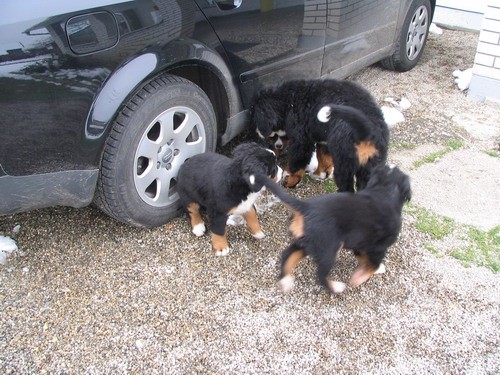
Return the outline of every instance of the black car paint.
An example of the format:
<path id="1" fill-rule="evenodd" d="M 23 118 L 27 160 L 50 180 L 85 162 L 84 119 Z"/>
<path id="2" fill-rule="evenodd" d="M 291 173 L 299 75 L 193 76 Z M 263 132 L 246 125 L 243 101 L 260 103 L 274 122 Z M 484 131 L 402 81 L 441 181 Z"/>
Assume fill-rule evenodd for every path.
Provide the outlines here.
<path id="1" fill-rule="evenodd" d="M 149 78 L 166 71 L 194 81 L 205 90 L 216 108 L 220 140 L 223 145 L 243 130 L 246 122 L 246 110 L 254 93 L 263 86 L 294 78 L 341 77 L 381 59 L 392 49 L 403 20 L 397 17 L 397 0 L 391 0 L 301 0 L 279 1 L 261 0 L 224 1 L 204 0 L 143 0 L 123 2 L 109 0 L 41 1 L 33 0 L 18 1 L 7 0 L 0 5 L 0 212 L 6 214 L 55 205 L 84 206 L 92 202 L 103 146 L 113 120 L 121 105 Z M 400 5 L 403 10 L 408 8 L 411 0 L 404 0 Z M 372 48 L 382 41 L 388 44 L 381 48 Z M 6 74 L 10 67 L 18 69 Z"/>

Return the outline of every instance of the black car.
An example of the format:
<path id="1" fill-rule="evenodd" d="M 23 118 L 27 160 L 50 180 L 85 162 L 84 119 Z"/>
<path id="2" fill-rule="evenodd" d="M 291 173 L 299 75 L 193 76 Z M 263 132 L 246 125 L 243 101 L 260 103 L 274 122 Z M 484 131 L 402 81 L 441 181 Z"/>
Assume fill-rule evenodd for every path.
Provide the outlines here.
<path id="1" fill-rule="evenodd" d="M 436 0 L 148 0 L 126 1 L 100 0 L 45 1 L 33 0 L 4 0 L 0 5 L 0 215 L 57 205 L 83 207 L 93 202 L 106 213 L 123 222 L 139 226 L 157 226 L 176 216 L 179 208 L 176 190 L 176 178 L 179 167 L 189 157 L 227 143 L 246 128 L 250 101 L 258 89 L 293 78 L 344 77 L 379 60 L 387 68 L 403 71 L 413 68 L 422 54 Z"/>

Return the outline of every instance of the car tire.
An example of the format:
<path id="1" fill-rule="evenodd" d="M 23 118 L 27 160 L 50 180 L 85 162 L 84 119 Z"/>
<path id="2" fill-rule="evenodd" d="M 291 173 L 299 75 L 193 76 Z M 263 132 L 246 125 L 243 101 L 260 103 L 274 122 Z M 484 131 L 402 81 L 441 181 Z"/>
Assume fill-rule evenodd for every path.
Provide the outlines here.
<path id="1" fill-rule="evenodd" d="M 416 66 L 423 52 L 427 40 L 431 18 L 431 6 L 429 0 L 415 0 L 411 4 L 402 27 L 401 32 L 396 43 L 396 47 L 394 53 L 389 57 L 381 61 L 382 64 L 385 68 L 402 72 L 410 70 Z"/>
<path id="2" fill-rule="evenodd" d="M 179 214 L 180 205 L 175 186 L 178 171 L 183 162 L 196 154 L 215 149 L 217 136 L 216 119 L 213 107 L 205 92 L 192 82 L 173 75 L 163 74 L 146 83 L 134 96 L 123 105 L 113 124 L 105 145 L 94 202 L 99 208 L 112 217 L 122 222 L 140 227 L 152 227 L 162 225 Z"/>

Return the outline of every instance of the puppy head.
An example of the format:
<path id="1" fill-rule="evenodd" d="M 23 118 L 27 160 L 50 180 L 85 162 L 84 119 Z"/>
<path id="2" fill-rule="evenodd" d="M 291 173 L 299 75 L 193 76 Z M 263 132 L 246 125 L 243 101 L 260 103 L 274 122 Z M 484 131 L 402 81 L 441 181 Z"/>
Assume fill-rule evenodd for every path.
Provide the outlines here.
<path id="1" fill-rule="evenodd" d="M 400 203 L 403 204 L 410 201 L 412 196 L 410 178 L 396 166 L 389 166 L 386 165 L 377 167 L 372 170 L 370 178 L 367 185 L 367 189 L 372 188 L 383 188 L 389 194 L 398 194 Z"/>
<path id="2" fill-rule="evenodd" d="M 256 143 L 242 143 L 234 149 L 233 154 L 234 159 L 241 164 L 240 167 L 242 177 L 246 182 L 252 191 L 256 192 L 261 190 L 264 186 L 260 183 L 256 183 L 255 175 L 263 175 L 276 180 L 280 179 L 282 171 L 277 164 L 277 159 L 274 152 L 261 146 Z"/>
<path id="3" fill-rule="evenodd" d="M 269 143 L 270 147 L 278 153 L 282 152 L 287 146 L 288 140 L 286 137 L 286 132 L 284 131 L 285 117 L 288 108 L 288 104 L 276 97 L 276 94 L 270 90 L 263 91 L 254 99 L 252 107 L 250 120 L 252 125 L 255 129 L 260 138 L 267 140 Z"/>

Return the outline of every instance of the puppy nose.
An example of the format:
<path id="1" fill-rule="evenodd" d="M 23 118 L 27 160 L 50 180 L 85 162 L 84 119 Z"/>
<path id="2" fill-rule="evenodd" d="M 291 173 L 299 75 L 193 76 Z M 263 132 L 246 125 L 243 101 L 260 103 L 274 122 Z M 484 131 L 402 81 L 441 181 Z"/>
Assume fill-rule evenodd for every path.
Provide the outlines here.
<path id="1" fill-rule="evenodd" d="M 281 150 L 283 147 L 283 145 L 281 144 L 275 144 L 275 148 L 279 150 Z"/>

